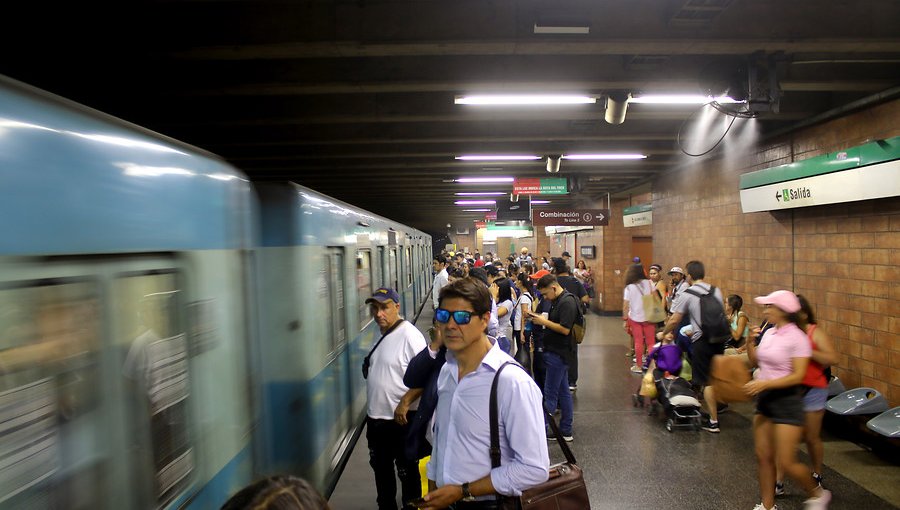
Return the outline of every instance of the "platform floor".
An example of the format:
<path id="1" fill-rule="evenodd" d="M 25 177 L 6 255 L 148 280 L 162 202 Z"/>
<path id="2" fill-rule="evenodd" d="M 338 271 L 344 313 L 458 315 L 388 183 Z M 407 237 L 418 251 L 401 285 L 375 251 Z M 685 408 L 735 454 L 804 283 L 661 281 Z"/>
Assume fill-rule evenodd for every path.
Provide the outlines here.
<path id="1" fill-rule="evenodd" d="M 748 404 L 739 405 L 720 415 L 721 434 L 683 430 L 667 433 L 662 418 L 649 417 L 644 410 L 632 407 L 631 395 L 638 386 L 640 377 L 629 372 L 630 360 L 625 357 L 628 339 L 623 332 L 620 319 L 590 315 L 587 336 L 579 351 L 581 373 L 576 396 L 573 451 L 584 471 L 593 509 L 644 510 L 653 508 L 728 509 L 752 509 L 759 499 L 751 426 L 752 407 Z M 900 466 L 886 462 L 858 445 L 835 438 L 825 437 L 825 486 L 835 493 L 831 509 L 900 509 Z M 376 509 L 374 479 L 368 463 L 367 444 L 363 433 L 330 500 L 333 510 L 369 510 Z M 803 491 L 787 482 L 787 496 L 777 499 L 780 510 L 802 509 Z M 425 310 L 417 325 L 424 331 L 431 325 L 431 310 Z M 550 444 L 551 462 L 559 462 L 563 458 L 558 446 Z"/>

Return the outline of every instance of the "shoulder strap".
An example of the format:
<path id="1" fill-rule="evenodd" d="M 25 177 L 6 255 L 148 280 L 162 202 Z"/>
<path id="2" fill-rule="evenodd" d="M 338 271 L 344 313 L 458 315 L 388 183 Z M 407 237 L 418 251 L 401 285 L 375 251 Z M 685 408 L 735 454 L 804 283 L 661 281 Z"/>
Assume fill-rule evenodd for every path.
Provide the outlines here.
<path id="1" fill-rule="evenodd" d="M 373 354 L 383 340 L 387 336 L 395 330 L 401 323 L 405 322 L 405 319 L 400 319 L 393 324 L 381 337 L 375 344 L 368 354 L 368 358 Z"/>
<path id="2" fill-rule="evenodd" d="M 490 454 L 492 469 L 501 466 L 501 452 L 499 436 L 499 422 L 497 398 L 497 389 L 500 374 L 507 365 L 514 365 L 525 370 L 521 365 L 513 361 L 507 361 L 497 371 L 495 375 L 491 386 L 489 411 L 490 425 Z M 571 450 L 565 442 L 552 414 L 545 409 L 545 414 L 568 463 L 577 464 L 576 460 Z"/>

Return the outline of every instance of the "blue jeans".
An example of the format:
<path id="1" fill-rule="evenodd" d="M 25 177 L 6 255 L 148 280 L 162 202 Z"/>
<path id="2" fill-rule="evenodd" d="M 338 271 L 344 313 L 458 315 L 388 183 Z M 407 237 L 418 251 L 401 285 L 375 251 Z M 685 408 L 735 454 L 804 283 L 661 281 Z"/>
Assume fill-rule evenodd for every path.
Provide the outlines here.
<path id="1" fill-rule="evenodd" d="M 555 412 L 558 403 L 561 411 L 560 430 L 563 435 L 572 435 L 573 425 L 573 401 L 568 386 L 568 366 L 558 354 L 544 351 L 543 355 L 545 368 L 545 377 L 544 390 L 545 408 L 551 413 Z"/>

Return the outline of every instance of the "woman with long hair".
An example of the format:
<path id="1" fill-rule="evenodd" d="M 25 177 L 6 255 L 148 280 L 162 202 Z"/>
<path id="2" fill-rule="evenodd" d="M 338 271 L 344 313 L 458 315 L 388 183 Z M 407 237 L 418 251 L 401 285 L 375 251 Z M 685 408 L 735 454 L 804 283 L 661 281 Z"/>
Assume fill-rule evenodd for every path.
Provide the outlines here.
<path id="1" fill-rule="evenodd" d="M 511 355 L 515 353 L 511 343 L 513 332 L 511 322 L 512 315 L 514 308 L 514 302 L 512 292 L 511 283 L 508 278 L 498 278 L 491 284 L 490 289 L 493 296 L 497 304 L 497 315 L 499 322 L 498 336 L 497 340 L 502 349 Z"/>
<path id="2" fill-rule="evenodd" d="M 774 325 L 762 338 L 758 347 L 748 341 L 748 354 L 751 364 L 759 368 L 754 379 L 744 386 L 747 393 L 756 397 L 756 413 L 753 423 L 754 440 L 758 465 L 759 484 L 762 502 L 753 510 L 769 510 L 775 508 L 776 476 L 776 465 L 780 465 L 784 472 L 803 488 L 808 497 L 805 503 L 806 509 L 826 509 L 831 498 L 831 493 L 817 485 L 808 467 L 797 460 L 797 450 L 804 431 L 805 418 L 803 410 L 804 381 L 813 351 L 804 329 L 806 324 L 799 299 L 791 291 L 779 290 L 765 296 L 755 298 L 755 302 L 764 306 L 765 319 Z M 758 333 L 758 328 L 754 328 L 754 334 Z"/>
<path id="3" fill-rule="evenodd" d="M 750 334 L 749 325 L 749 318 L 742 310 L 743 300 L 740 295 L 733 294 L 728 296 L 725 301 L 725 312 L 730 324 L 731 334 L 731 339 L 726 343 L 726 347 L 735 348 L 739 354 L 746 351 L 746 341 Z"/>
<path id="4" fill-rule="evenodd" d="M 626 331 L 630 331 L 634 343 L 635 355 L 635 361 L 630 372 L 641 373 L 645 346 L 649 350 L 654 345 L 655 331 L 655 324 L 646 321 L 643 303 L 643 296 L 651 294 L 654 290 L 650 281 L 645 276 L 642 264 L 634 264 L 629 267 L 625 276 L 625 286 L 623 300 L 623 325 Z"/>
<path id="5" fill-rule="evenodd" d="M 515 284 L 520 293 L 515 305 L 515 315 L 513 323 L 513 336 L 517 346 L 517 360 L 531 373 L 532 369 L 531 364 L 531 342 L 532 322 L 528 318 L 528 313 L 532 311 L 532 303 L 534 299 L 534 285 L 528 274 L 521 272 L 516 277 Z"/>

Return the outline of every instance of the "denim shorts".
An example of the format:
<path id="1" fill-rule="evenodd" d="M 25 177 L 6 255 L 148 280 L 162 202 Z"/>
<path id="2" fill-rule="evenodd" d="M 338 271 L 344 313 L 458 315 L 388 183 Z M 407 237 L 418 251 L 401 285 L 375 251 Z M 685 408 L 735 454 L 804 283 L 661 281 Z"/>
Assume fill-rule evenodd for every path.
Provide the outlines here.
<path id="1" fill-rule="evenodd" d="M 825 409 L 825 406 L 828 399 L 828 388 L 809 388 L 803 399 L 803 409 L 805 413 L 821 411 Z"/>

